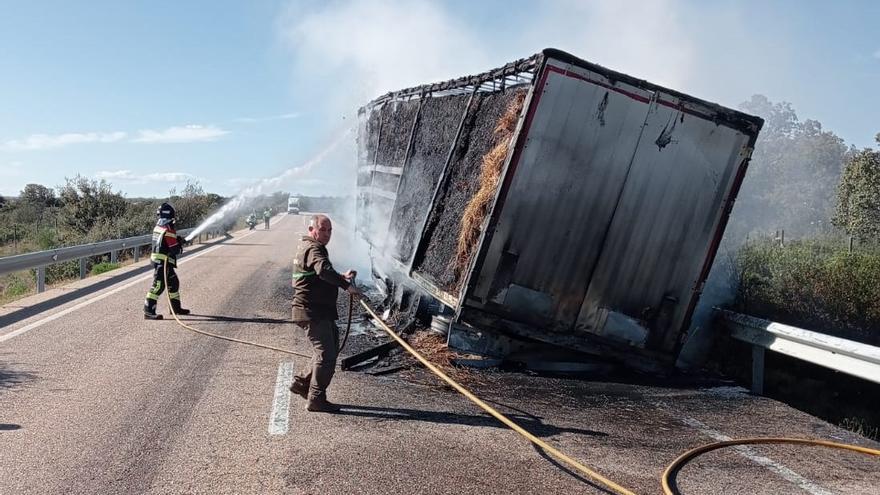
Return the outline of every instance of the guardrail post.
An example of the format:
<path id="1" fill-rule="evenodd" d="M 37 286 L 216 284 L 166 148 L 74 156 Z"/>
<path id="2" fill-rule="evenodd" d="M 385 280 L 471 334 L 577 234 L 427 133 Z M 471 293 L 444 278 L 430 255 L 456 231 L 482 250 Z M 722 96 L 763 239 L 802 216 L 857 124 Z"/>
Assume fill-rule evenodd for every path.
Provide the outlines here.
<path id="1" fill-rule="evenodd" d="M 757 395 L 763 395 L 764 373 L 764 364 L 765 348 L 754 344 L 752 347 L 752 379 L 751 392 Z"/>
<path id="2" fill-rule="evenodd" d="M 135 248 L 134 246 L 133 253 L 134 261 L 136 264 L 139 260 L 140 254 L 140 246 L 136 246 Z"/>
<path id="3" fill-rule="evenodd" d="M 39 266 L 36 271 L 36 277 L 37 293 L 41 293 L 45 291 L 45 266 Z"/>
<path id="4" fill-rule="evenodd" d="M 79 263 L 80 279 L 82 279 L 86 278 L 87 273 L 87 269 L 86 258 L 79 258 Z"/>
<path id="5" fill-rule="evenodd" d="M 115 264 L 116 262 L 117 264 L 118 256 L 118 251 L 114 250 L 115 251 L 111 251 L 110 256 L 110 262 Z"/>

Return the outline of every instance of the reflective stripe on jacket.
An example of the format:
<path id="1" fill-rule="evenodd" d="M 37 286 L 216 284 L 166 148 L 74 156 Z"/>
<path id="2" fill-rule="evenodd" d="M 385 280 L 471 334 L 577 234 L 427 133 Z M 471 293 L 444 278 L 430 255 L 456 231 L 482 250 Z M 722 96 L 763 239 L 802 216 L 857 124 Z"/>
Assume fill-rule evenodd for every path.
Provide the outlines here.
<path id="1" fill-rule="evenodd" d="M 152 248 L 151 261 L 156 262 L 162 262 L 167 261 L 176 266 L 176 259 L 182 250 L 182 246 L 174 228 L 170 225 L 155 225 L 152 235 Z"/>

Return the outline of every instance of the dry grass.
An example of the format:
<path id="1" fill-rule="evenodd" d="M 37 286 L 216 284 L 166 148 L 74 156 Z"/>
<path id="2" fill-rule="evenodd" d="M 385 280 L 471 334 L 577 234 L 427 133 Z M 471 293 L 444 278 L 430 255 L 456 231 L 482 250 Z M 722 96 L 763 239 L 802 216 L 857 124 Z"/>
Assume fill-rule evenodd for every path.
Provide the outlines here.
<path id="1" fill-rule="evenodd" d="M 408 339 L 408 343 L 425 358 L 454 380 L 465 386 L 480 384 L 479 372 L 471 369 L 454 365 L 453 360 L 461 356 L 447 347 L 445 337 L 426 331 L 422 331 L 413 335 Z M 431 384 L 445 388 L 451 388 L 438 378 Z M 411 371 L 403 374 L 411 379 L 415 377 Z M 414 360 L 415 358 L 405 354 Z"/>
<path id="2" fill-rule="evenodd" d="M 462 282 L 462 274 L 470 260 L 481 230 L 482 224 L 488 212 L 489 206 L 497 190 L 503 164 L 521 112 L 526 94 L 520 91 L 510 104 L 494 130 L 495 138 L 495 145 L 483 158 L 481 166 L 480 187 L 466 207 L 462 217 L 460 233 L 458 239 L 456 256 L 451 262 L 457 284 Z"/>

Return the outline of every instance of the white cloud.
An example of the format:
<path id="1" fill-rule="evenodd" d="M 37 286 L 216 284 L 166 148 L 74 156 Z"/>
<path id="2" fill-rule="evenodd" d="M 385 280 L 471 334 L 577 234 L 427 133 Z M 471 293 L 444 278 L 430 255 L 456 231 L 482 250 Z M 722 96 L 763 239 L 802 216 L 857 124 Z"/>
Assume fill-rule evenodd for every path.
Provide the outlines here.
<path id="1" fill-rule="evenodd" d="M 213 141 L 230 132 L 212 125 L 186 125 L 184 126 L 176 126 L 157 131 L 148 129 L 139 131 L 139 137 L 132 140 L 132 142 L 145 143 L 185 143 L 192 142 Z"/>
<path id="2" fill-rule="evenodd" d="M 33 134 L 23 139 L 13 139 L 0 142 L 0 151 L 28 151 L 52 149 L 76 144 L 130 142 L 153 144 L 162 143 L 181 143 L 213 141 L 230 132 L 212 125 L 185 125 L 183 126 L 173 126 L 163 130 L 155 130 L 147 129 L 139 131 L 137 137 L 130 138 L 128 133 L 123 131 L 105 132 L 65 133 L 56 135 L 42 134 Z M 273 118 L 293 118 L 293 114 L 284 114 Z"/>
<path id="3" fill-rule="evenodd" d="M 56 148 L 74 144 L 93 143 L 108 143 L 117 142 L 122 140 L 128 135 L 124 132 L 118 131 L 103 133 L 96 132 L 80 133 L 66 133 L 57 135 L 39 134 L 34 134 L 23 139 L 19 140 L 8 140 L 0 144 L 0 150 L 7 151 L 18 151 L 39 150 Z"/>
<path id="4" fill-rule="evenodd" d="M 158 172 L 142 174 L 125 169 L 126 170 L 104 171 L 99 171 L 94 177 L 111 181 L 128 183 L 133 184 L 158 183 L 175 183 L 184 182 L 189 179 L 196 179 L 196 176 L 187 173 L 173 172 Z"/>
<path id="5" fill-rule="evenodd" d="M 282 120 L 286 120 L 298 118 L 300 114 L 295 112 L 293 113 L 288 113 L 277 115 L 265 117 L 244 117 L 233 119 L 233 122 L 244 123 L 255 123 L 267 121 Z"/>

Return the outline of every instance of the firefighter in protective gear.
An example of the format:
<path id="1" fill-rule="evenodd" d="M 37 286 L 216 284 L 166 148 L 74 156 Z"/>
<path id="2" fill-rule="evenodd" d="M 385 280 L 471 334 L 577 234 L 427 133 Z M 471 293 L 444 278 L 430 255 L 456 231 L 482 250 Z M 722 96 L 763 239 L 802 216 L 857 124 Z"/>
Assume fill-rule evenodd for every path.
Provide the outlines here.
<path id="1" fill-rule="evenodd" d="M 165 272 L 167 263 L 167 273 L 168 289 L 173 311 L 179 315 L 185 315 L 191 312 L 181 307 L 179 291 L 179 282 L 175 269 L 178 257 L 182 252 L 185 239 L 177 234 L 175 228 L 175 210 L 169 203 L 163 203 L 157 210 L 157 222 L 152 234 L 152 250 L 151 259 L 154 270 L 153 284 L 147 294 L 144 307 L 144 318 L 156 320 L 162 319 L 162 315 L 156 314 L 156 308 L 159 297 L 165 289 Z"/>

